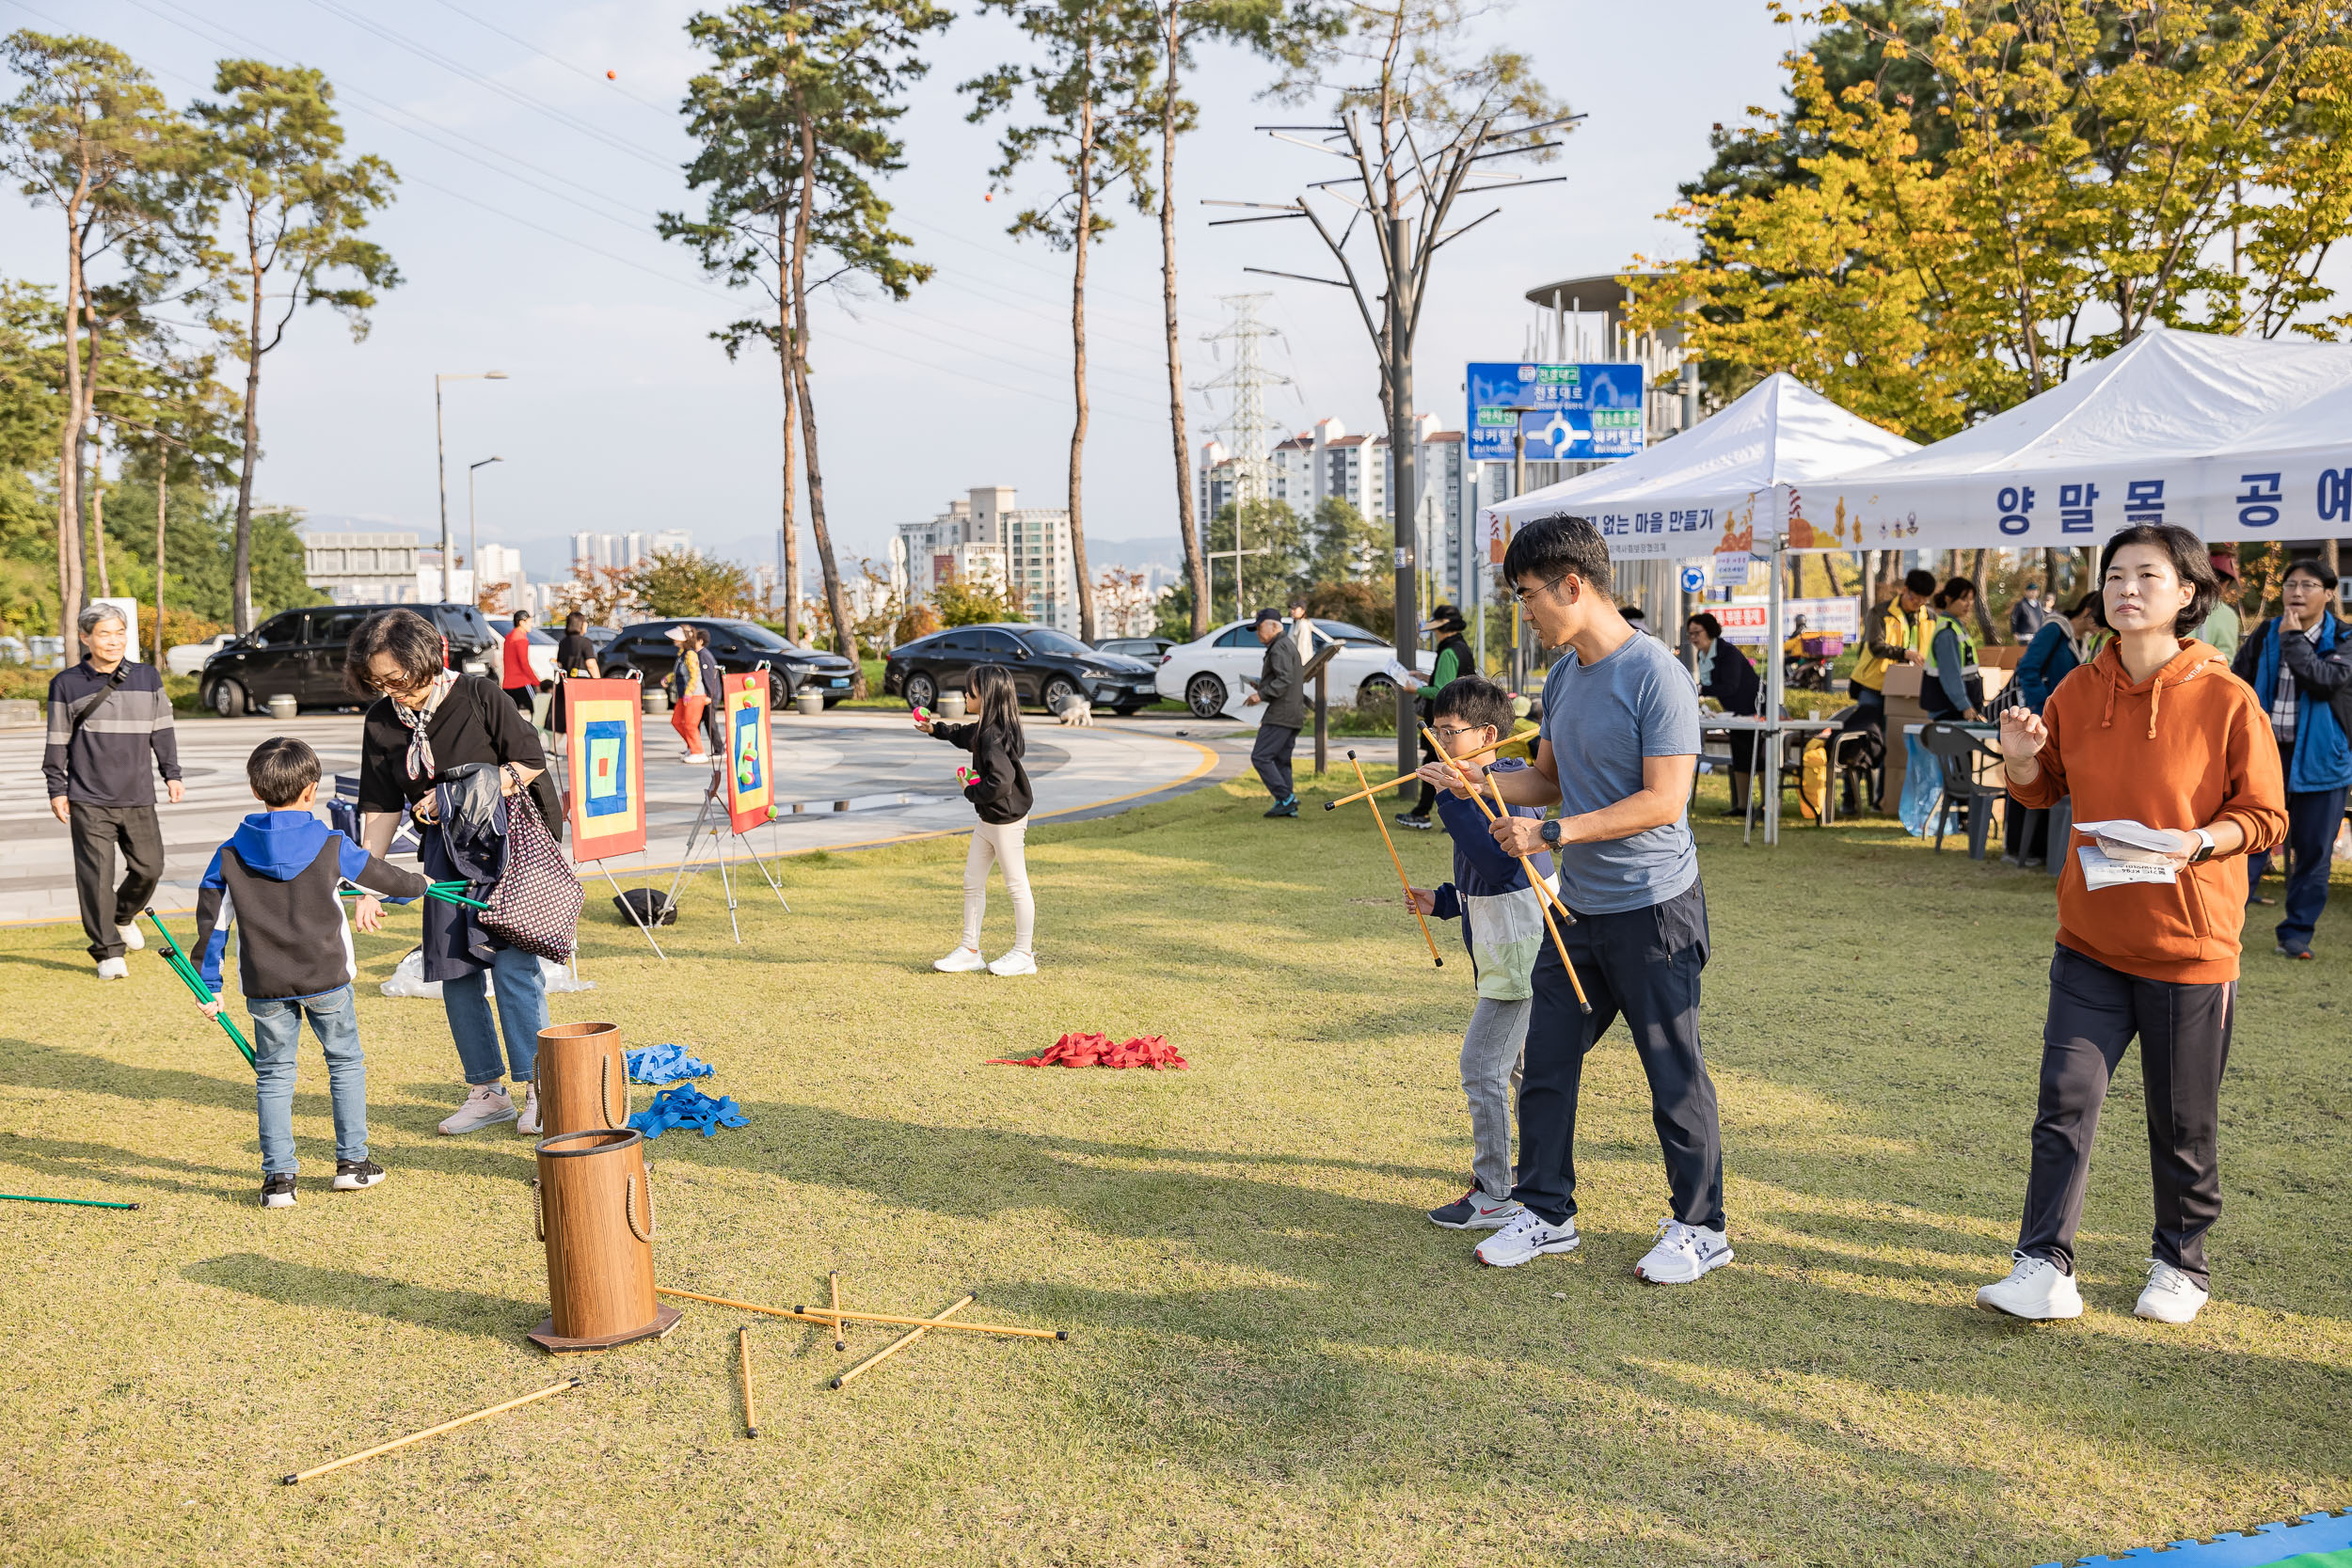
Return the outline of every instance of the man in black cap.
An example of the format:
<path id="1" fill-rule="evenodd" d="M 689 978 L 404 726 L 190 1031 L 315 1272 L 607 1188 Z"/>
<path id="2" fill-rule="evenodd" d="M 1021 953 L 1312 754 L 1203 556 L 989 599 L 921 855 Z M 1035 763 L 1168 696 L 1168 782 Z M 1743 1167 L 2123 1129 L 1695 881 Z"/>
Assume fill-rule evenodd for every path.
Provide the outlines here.
<path id="1" fill-rule="evenodd" d="M 1477 673 L 1473 651 L 1462 633 L 1467 624 L 1461 612 L 1451 605 L 1439 604 L 1421 627 L 1422 634 L 1438 633 L 1434 668 L 1428 682 L 1417 689 L 1417 710 L 1424 725 L 1434 717 L 1436 698 L 1445 686 L 1457 677 Z M 1435 787 L 1424 780 L 1416 804 L 1394 818 L 1401 826 L 1426 831 L 1432 827 L 1430 813 L 1438 796 Z M 1437 759 L 1424 736 L 1421 741 L 1421 755 L 1425 762 Z"/>
<path id="2" fill-rule="evenodd" d="M 1295 641 L 1286 634 L 1283 617 L 1276 609 L 1268 608 L 1257 611 L 1254 629 L 1265 651 L 1257 688 L 1245 698 L 1245 705 L 1265 705 L 1267 709 L 1251 752 L 1251 763 L 1273 797 L 1274 805 L 1263 815 L 1269 817 L 1296 817 L 1298 812 L 1292 773 L 1292 753 L 1304 721 L 1301 660 Z"/>

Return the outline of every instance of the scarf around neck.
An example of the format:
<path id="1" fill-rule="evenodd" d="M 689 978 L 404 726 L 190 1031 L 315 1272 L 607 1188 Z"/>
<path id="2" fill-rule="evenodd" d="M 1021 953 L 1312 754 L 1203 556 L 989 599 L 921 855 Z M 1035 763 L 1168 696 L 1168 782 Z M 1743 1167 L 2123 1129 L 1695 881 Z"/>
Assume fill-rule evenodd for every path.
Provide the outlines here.
<path id="1" fill-rule="evenodd" d="M 445 669 L 436 676 L 425 704 L 419 709 L 412 709 L 395 700 L 392 709 L 410 733 L 405 769 L 411 780 L 431 780 L 437 771 L 427 731 L 430 721 L 457 680 L 457 673 Z"/>

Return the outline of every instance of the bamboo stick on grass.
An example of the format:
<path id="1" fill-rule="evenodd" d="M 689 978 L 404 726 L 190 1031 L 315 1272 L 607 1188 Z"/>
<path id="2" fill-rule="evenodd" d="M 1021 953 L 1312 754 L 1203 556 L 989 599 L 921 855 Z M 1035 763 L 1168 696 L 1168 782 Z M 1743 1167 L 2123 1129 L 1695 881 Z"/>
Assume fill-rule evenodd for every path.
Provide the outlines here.
<path id="1" fill-rule="evenodd" d="M 1068 1340 L 1068 1330 L 1041 1329 L 959 1322 L 940 1323 L 918 1317 L 843 1310 L 839 1315 L 842 1320 L 897 1325 L 931 1325 L 939 1328 L 1003 1336 Z M 808 1310 L 804 1306 L 784 1308 L 664 1287 L 656 1287 L 656 1294 L 694 1301 L 833 1327 L 835 1321 L 831 1313 Z"/>
<path id="2" fill-rule="evenodd" d="M 834 1317 L 835 1337 L 834 1347 L 836 1352 L 846 1351 L 845 1325 L 841 1319 L 838 1280 L 839 1276 L 838 1271 L 830 1271 L 829 1275 L 829 1288 Z"/>
<path id="3" fill-rule="evenodd" d="M 529 1394 L 477 1411 L 312 1468 L 285 1476 L 282 1483 L 289 1486 L 511 1409 L 545 1399 L 580 1386 L 582 1379 L 573 1377 Z"/>
<path id="4" fill-rule="evenodd" d="M 743 1405 L 745 1434 L 746 1439 L 755 1439 L 758 1435 L 754 1401 L 749 1347 L 749 1325 L 739 1325 L 739 1360 Z"/>
<path id="5" fill-rule="evenodd" d="M 918 1339 L 932 1327 L 945 1325 L 947 1319 L 977 1299 L 968 1292 L 958 1302 L 931 1319 L 926 1320 L 892 1343 L 834 1378 L 829 1386 L 838 1390 L 849 1381 L 872 1368 Z"/>

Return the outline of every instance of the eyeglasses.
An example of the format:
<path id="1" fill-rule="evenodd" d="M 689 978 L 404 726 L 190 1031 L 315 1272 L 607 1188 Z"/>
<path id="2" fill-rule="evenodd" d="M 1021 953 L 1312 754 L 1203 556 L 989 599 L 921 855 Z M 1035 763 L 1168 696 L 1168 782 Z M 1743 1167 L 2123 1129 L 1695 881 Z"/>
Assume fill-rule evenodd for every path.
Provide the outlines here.
<path id="1" fill-rule="evenodd" d="M 1484 725 L 1469 725 L 1450 727 L 1433 727 L 1432 733 L 1443 739 L 1451 740 L 1455 737 L 1473 734 L 1487 727 Z"/>
<path id="2" fill-rule="evenodd" d="M 1574 573 L 1564 573 L 1531 593 L 1514 588 L 1511 595 L 1517 604 L 1524 606 L 1535 597 L 1550 592 Z"/>
<path id="3" fill-rule="evenodd" d="M 376 676 L 372 671 L 368 678 L 370 686 L 382 694 L 397 697 L 407 695 L 429 689 L 434 684 L 435 676 L 428 676 L 421 680 L 412 680 L 397 678 L 388 681 Z"/>

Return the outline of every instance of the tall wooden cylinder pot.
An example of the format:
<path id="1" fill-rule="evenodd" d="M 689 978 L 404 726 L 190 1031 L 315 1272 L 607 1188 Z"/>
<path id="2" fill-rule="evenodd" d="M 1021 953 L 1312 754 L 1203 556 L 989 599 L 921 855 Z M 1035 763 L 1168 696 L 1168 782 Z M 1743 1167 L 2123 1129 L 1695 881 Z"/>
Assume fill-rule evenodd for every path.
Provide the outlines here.
<path id="1" fill-rule="evenodd" d="M 643 1153 L 643 1135 L 634 1130 L 601 1129 L 551 1135 L 537 1145 L 537 1224 L 547 1250 L 550 1315 L 528 1338 L 550 1352 L 595 1351 L 669 1332 L 680 1314 L 657 1303 L 652 1250 L 656 1216 Z"/>
<path id="2" fill-rule="evenodd" d="M 628 1112 L 628 1070 L 619 1025 L 609 1022 L 582 1022 L 552 1026 L 539 1031 L 534 1078 L 542 1135 L 626 1127 Z"/>

